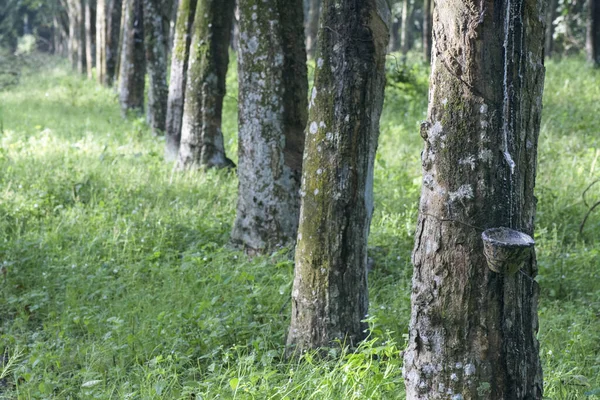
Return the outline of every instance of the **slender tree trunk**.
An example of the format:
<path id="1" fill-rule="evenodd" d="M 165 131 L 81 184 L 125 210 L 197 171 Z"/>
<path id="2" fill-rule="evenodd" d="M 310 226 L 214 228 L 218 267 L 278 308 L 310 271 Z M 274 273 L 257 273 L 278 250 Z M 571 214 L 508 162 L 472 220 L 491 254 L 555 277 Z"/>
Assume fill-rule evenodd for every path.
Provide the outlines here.
<path id="1" fill-rule="evenodd" d="M 302 155 L 307 114 L 307 93 L 308 89 L 303 21 L 302 0 L 240 0 L 240 40 L 238 52 L 238 74 L 239 90 L 238 109 L 239 141 L 238 154 L 239 158 L 238 171 L 239 183 L 237 213 L 232 234 L 232 241 L 252 251 L 265 251 L 293 243 L 296 236 L 298 223 L 300 178 L 302 167 Z"/>
<path id="2" fill-rule="evenodd" d="M 410 11 L 410 0 L 403 0 L 401 19 L 400 47 L 403 55 L 406 55 L 409 49 L 409 39 L 410 31 L 409 33 L 410 25 L 409 21 Z"/>
<path id="3" fill-rule="evenodd" d="M 93 67 L 94 63 L 93 56 L 93 38 L 92 13 L 91 0 L 84 0 L 84 7 L 85 21 L 84 25 L 86 46 L 85 45 L 86 53 L 85 51 L 86 61 L 86 70 L 88 79 L 93 79 Z"/>
<path id="4" fill-rule="evenodd" d="M 186 81 L 188 66 L 189 50 L 191 38 L 190 32 L 192 27 L 196 8 L 197 0 L 180 0 L 174 36 L 174 41 L 171 62 L 169 89 L 167 104 L 166 125 L 166 140 L 165 157 L 168 161 L 172 161 L 176 159 L 179 151 L 185 93 Z"/>
<path id="5" fill-rule="evenodd" d="M 499 274 L 489 269 L 483 253 L 482 230 L 494 227 L 508 227 L 533 236 L 536 201 L 533 194 L 544 75 L 543 56 L 545 0 L 490 2 L 452 0 L 436 0 L 434 7 L 434 43 L 428 117 L 420 129 L 426 145 L 422 155 L 423 183 L 413 259 L 412 313 L 409 330 L 409 340 L 404 359 L 407 399 L 542 399 L 542 372 L 539 358 L 537 304 L 539 290 L 535 278 L 537 271 L 534 251 L 516 274 Z"/>
<path id="6" fill-rule="evenodd" d="M 107 3 L 106 16 L 107 14 L 106 29 L 106 83 L 108 86 L 112 86 L 117 77 L 119 58 L 120 52 L 119 54 L 121 28 L 122 12 L 123 7 L 122 0 L 105 0 Z"/>
<path id="7" fill-rule="evenodd" d="M 551 57 L 553 52 L 554 36 L 554 20 L 556 19 L 556 15 L 558 4 L 558 0 L 548 0 L 548 7 L 546 15 L 547 17 L 546 23 L 545 44 L 545 57 Z"/>
<path id="8" fill-rule="evenodd" d="M 218 168 L 234 165 L 225 155 L 221 125 L 223 101 L 226 88 L 226 76 L 229 59 L 229 48 L 235 0 L 198 0 L 195 16 L 189 56 L 189 67 L 187 73 L 181 137 L 177 166 L 181 169 L 193 167 Z"/>
<path id="9" fill-rule="evenodd" d="M 355 1 L 323 0 L 322 25 L 320 29 L 314 89 L 311 95 L 302 183 L 302 202 L 295 258 L 295 275 L 292 293 L 292 312 L 291 325 L 287 341 L 290 352 L 331 345 L 337 339 L 353 347 L 367 335 L 365 319 L 368 307 L 367 272 L 367 240 L 373 208 L 373 169 L 379 131 L 379 120 L 382 108 L 385 82 L 385 56 L 388 45 L 391 17 L 386 0 L 359 0 Z"/>
<path id="10" fill-rule="evenodd" d="M 587 25 L 586 46 L 588 61 L 595 67 L 600 68 L 600 2 L 597 0 L 588 0 L 588 20 Z"/>
<path id="11" fill-rule="evenodd" d="M 401 19 L 399 18 L 393 17 L 392 20 L 390 36 L 389 51 L 392 52 L 398 51 L 400 48 L 400 37 L 399 32 L 401 24 Z"/>
<path id="12" fill-rule="evenodd" d="M 106 72 L 106 55 L 107 51 L 106 47 L 107 43 L 106 36 L 107 32 L 107 28 L 106 24 L 107 20 L 107 7 L 106 0 L 97 0 L 96 9 L 96 74 L 98 83 L 105 85 L 107 81 Z"/>
<path id="13" fill-rule="evenodd" d="M 124 0 L 124 11 L 121 54 L 119 78 L 119 99 L 122 112 L 124 115 L 130 110 L 135 110 L 142 111 L 144 103 L 145 69 L 145 56 L 143 38 L 144 38 L 143 25 L 143 11 L 142 0 Z"/>
<path id="14" fill-rule="evenodd" d="M 319 25 L 319 20 L 321 8 L 321 0 L 310 0 L 310 5 L 305 27 L 306 40 L 307 56 L 312 59 L 315 55 L 317 44 L 317 36 Z"/>
<path id="15" fill-rule="evenodd" d="M 69 58 L 72 64 L 72 68 L 81 72 L 83 71 L 83 49 L 84 45 L 83 38 L 83 26 L 82 22 L 83 20 L 82 9 L 80 0 L 68 0 L 69 34 Z"/>
<path id="16" fill-rule="evenodd" d="M 165 35 L 168 31 L 165 32 L 164 20 L 161 16 L 163 12 L 161 9 L 162 0 L 142 0 L 143 4 L 144 26 L 144 30 L 145 38 L 144 45 L 146 52 L 146 61 L 149 78 L 147 119 L 154 135 L 163 135 L 165 131 L 168 91 L 167 80 L 167 48 Z"/>
<path id="17" fill-rule="evenodd" d="M 433 24 L 432 15 L 432 10 L 433 0 L 424 0 L 423 15 L 423 51 L 424 59 L 427 63 L 431 63 L 432 39 L 432 22 Z"/>

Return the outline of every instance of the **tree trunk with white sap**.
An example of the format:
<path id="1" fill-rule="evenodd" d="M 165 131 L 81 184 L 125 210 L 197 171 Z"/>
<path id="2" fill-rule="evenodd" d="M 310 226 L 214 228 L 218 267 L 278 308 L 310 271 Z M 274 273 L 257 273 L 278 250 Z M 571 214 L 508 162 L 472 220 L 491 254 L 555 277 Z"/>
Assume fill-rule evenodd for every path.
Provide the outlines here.
<path id="1" fill-rule="evenodd" d="M 293 243 L 296 236 L 298 220 L 300 179 L 306 117 L 308 88 L 303 23 L 302 0 L 240 0 L 240 40 L 238 48 L 238 79 L 239 85 L 238 108 L 239 135 L 238 166 L 239 183 L 237 213 L 232 234 L 232 241 L 252 251 L 265 251 Z"/>
<path id="2" fill-rule="evenodd" d="M 167 53 L 165 33 L 162 16 L 162 0 L 143 0 L 144 34 L 144 45 L 146 53 L 146 61 L 149 80 L 147 120 L 154 135 L 163 135 L 165 131 L 168 92 L 167 81 Z"/>
<path id="3" fill-rule="evenodd" d="M 234 0 L 198 0 L 193 27 L 188 64 L 179 151 L 177 165 L 181 169 L 196 167 L 210 168 L 215 167 L 220 168 L 233 166 L 233 162 L 226 157 L 221 129 L 223 101 L 226 89 L 226 76 L 229 59 L 229 47 L 233 21 Z"/>
<path id="4" fill-rule="evenodd" d="M 166 127 L 166 138 L 165 157 L 167 161 L 172 161 L 176 159 L 179 151 L 181 136 L 183 110 L 184 106 L 185 92 L 191 36 L 191 29 L 193 24 L 197 2 L 196 0 L 180 0 L 177 15 L 171 61 L 169 88 L 167 104 Z"/>
<path id="5" fill-rule="evenodd" d="M 374 206 L 373 195 L 373 168 L 379 133 L 379 121 L 383 104 L 385 80 L 385 56 L 389 41 L 391 15 L 386 0 L 324 0 L 316 59 L 315 82 L 310 98 L 301 194 L 302 201 L 295 257 L 295 274 L 292 292 L 292 311 L 291 324 L 287 340 L 288 354 L 331 345 L 337 340 L 354 347 L 367 336 L 367 325 L 364 321 L 368 308 L 367 267 L 367 239 Z"/>
<path id="6" fill-rule="evenodd" d="M 130 110 L 135 110 L 142 111 L 144 102 L 145 72 L 145 62 L 143 22 L 143 11 L 142 0 L 124 0 L 123 14 L 122 39 L 119 79 L 119 99 L 122 113 L 125 114 Z"/>
<path id="7" fill-rule="evenodd" d="M 422 154 L 423 182 L 413 257 L 414 267 L 409 341 L 404 356 L 404 373 L 408 399 L 541 399 L 543 387 L 539 354 L 537 305 L 539 289 L 535 279 L 537 268 L 534 250 L 529 251 L 515 273 L 494 273 L 483 251 L 482 230 L 505 226 L 533 237 L 536 202 L 534 189 L 544 76 L 543 56 L 545 0 L 489 2 L 454 0 L 436 0 L 434 7 L 434 47 L 430 85 L 428 119 L 420 128 L 426 145 Z"/>

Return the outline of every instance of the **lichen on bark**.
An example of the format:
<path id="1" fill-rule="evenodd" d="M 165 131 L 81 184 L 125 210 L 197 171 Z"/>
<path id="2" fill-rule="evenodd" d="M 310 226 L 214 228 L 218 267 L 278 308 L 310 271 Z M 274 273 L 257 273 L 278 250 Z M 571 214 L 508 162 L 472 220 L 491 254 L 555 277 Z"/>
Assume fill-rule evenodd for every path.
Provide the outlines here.
<path id="1" fill-rule="evenodd" d="M 292 320 L 287 340 L 289 354 L 312 348 L 332 345 L 337 339 L 346 345 L 354 346 L 367 335 L 365 319 L 368 308 L 367 271 L 367 240 L 373 208 L 373 165 L 377 146 L 385 80 L 385 54 L 389 40 L 390 14 L 386 1 L 366 0 L 351 2 L 336 0 L 324 0 L 316 59 L 315 82 L 310 98 L 301 194 L 302 198 L 299 229 L 295 258 L 295 275 L 292 293 Z"/>
<path id="2" fill-rule="evenodd" d="M 232 234 L 232 242 L 254 251 L 263 251 L 294 243 L 298 222 L 300 178 L 306 119 L 307 76 L 301 0 L 286 1 L 282 0 L 240 0 L 240 36 L 238 48 L 238 77 L 239 81 L 238 120 L 239 129 L 238 166 L 239 187 L 236 219 Z"/>
<path id="3" fill-rule="evenodd" d="M 544 73 L 543 60 L 543 0 L 493 2 L 452 0 L 435 2 L 433 54 L 428 118 L 420 130 L 426 144 L 422 155 L 423 183 L 413 258 L 414 265 L 411 318 L 408 344 L 404 358 L 404 371 L 408 399 L 542 399 L 542 378 L 536 337 L 538 285 L 534 280 L 537 270 L 534 253 L 515 276 L 500 275 L 488 269 L 482 247 L 481 230 L 493 227 L 509 227 L 533 235 L 535 208 L 533 193 Z"/>
<path id="4" fill-rule="evenodd" d="M 232 161 L 226 158 L 221 128 L 222 110 L 226 87 L 225 82 L 229 57 L 228 48 L 230 41 L 233 19 L 234 0 L 198 0 L 193 26 L 186 82 L 181 138 L 177 163 L 178 168 L 183 169 L 192 167 L 219 168 L 233 166 Z"/>

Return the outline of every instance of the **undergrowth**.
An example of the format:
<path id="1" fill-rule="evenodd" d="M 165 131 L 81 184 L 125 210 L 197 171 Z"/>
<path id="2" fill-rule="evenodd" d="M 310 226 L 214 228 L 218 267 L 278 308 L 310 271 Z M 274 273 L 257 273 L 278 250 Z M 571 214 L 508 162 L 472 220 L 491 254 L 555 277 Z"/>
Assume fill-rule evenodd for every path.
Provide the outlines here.
<path id="1" fill-rule="evenodd" d="M 73 75 L 62 61 L 39 58 L 19 69 L 19 81 L 0 90 L 0 268 L 0 397 L 11 399 L 403 399 L 400 352 L 404 346 L 410 310 L 410 257 L 420 189 L 419 122 L 426 117 L 428 68 L 418 64 L 400 65 L 390 58 L 390 75 L 398 80 L 387 89 L 375 178 L 376 207 L 369 246 L 376 265 L 370 275 L 370 338 L 355 352 L 332 349 L 327 357 L 313 353 L 288 361 L 283 358 L 285 334 L 289 321 L 293 264 L 287 251 L 251 258 L 228 246 L 238 187 L 234 173 L 222 171 L 176 173 L 163 159 L 164 139 L 152 137 L 143 119 L 121 120 L 114 92 Z M 598 242 L 600 215 L 591 214 L 582 237 L 577 233 L 586 208 L 579 194 L 600 174 L 600 118 L 596 109 L 600 94 L 600 74 L 587 69 L 581 59 L 548 63 L 544 116 L 539 147 L 537 245 L 541 289 L 539 337 L 544 366 L 546 397 L 556 399 L 598 398 L 600 390 L 600 249 Z M 236 75 L 231 67 L 225 104 L 224 130 L 228 155 L 236 159 Z M 599 187 L 588 194 L 600 200 Z"/>

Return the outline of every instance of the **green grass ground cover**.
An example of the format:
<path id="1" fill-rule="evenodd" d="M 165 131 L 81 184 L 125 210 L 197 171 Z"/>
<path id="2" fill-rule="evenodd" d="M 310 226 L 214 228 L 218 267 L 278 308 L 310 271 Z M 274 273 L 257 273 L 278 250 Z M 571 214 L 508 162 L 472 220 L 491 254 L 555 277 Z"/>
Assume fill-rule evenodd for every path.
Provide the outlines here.
<path id="1" fill-rule="evenodd" d="M 142 118 L 121 119 L 114 92 L 73 75 L 61 60 L 44 57 L 28 62 L 16 81 L 0 90 L 0 269 L 0 330 L 0 399 L 403 399 L 400 352 L 404 344 L 410 309 L 410 255 L 421 179 L 419 121 L 425 118 L 427 71 L 422 65 L 403 70 L 390 58 L 390 69 L 397 85 L 387 90 L 375 179 L 376 209 L 369 242 L 377 265 L 369 275 L 371 337 L 356 353 L 333 351 L 326 361 L 310 354 L 301 361 L 287 361 L 281 356 L 289 317 L 293 264 L 286 251 L 250 259 L 226 245 L 234 216 L 237 181 L 233 173 L 222 171 L 176 173 L 162 160 L 164 139 L 151 137 Z M 545 373 L 545 396 L 554 399 L 600 398 L 600 211 L 590 216 L 582 237 L 577 230 L 587 209 L 580 195 L 600 174 L 600 73 L 589 70 L 580 59 L 548 62 L 544 114 L 539 148 L 537 247 L 540 272 L 540 341 Z M 236 159 L 236 77 L 232 67 L 225 107 L 225 130 L 228 153 Z M 589 203 L 600 200 L 599 184 L 588 192 Z"/>

